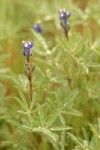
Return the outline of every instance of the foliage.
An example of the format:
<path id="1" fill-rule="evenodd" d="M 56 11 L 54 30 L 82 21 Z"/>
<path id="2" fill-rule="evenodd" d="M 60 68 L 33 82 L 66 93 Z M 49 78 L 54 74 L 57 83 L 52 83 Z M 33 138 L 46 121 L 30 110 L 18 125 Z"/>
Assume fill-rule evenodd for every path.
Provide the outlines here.
<path id="1" fill-rule="evenodd" d="M 99 44 L 100 46 L 99 29 L 100 22 L 99 15 L 99 8 L 100 4 L 99 0 L 84 1 L 64 0 L 42 0 L 44 1 L 36 0 L 22 0 L 18 1 L 14 0 L 10 1 L 6 0 L 1 0 L 0 3 L 0 57 L 0 150 L 6 150 L 47 150 L 99 150 L 100 144 L 100 90 L 100 51 Z M 30 59 L 32 67 L 32 87 L 33 85 L 32 101 L 29 100 L 29 82 L 25 74 L 24 65 L 25 59 L 21 54 L 22 49 L 21 44 L 22 40 L 29 41 L 33 41 L 35 46 L 31 49 L 33 54 Z M 70 21 L 69 42 L 66 38 L 60 25 L 60 23 L 58 11 L 63 8 L 66 8 L 72 14 Z M 33 27 L 39 20 L 44 31 L 40 33 L 34 31 Z"/>

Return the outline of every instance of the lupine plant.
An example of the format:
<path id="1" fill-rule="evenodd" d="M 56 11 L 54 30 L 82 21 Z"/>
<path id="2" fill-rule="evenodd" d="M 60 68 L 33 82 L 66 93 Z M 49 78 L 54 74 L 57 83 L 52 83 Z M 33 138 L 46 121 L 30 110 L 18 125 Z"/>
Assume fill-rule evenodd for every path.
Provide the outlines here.
<path id="1" fill-rule="evenodd" d="M 66 40 L 69 40 L 68 35 L 68 34 L 70 27 L 68 19 L 71 17 L 71 13 L 65 10 L 66 9 L 61 9 L 59 12 L 59 16 L 61 21 L 61 25 L 64 30 L 66 38 L 68 39 Z"/>
<path id="2" fill-rule="evenodd" d="M 43 3 L 39 0 L 29 0 L 15 1 L 1 0 L 0 3 L 0 78 L 0 150 L 100 150 L 100 72 L 100 48 L 99 27 L 100 23 L 99 14 L 99 8 L 100 4 L 99 0 L 84 1 L 64 0 L 53 1 L 43 0 Z"/>
<path id="3" fill-rule="evenodd" d="M 31 49 L 33 46 L 34 45 L 33 42 L 26 42 L 22 41 L 22 43 L 24 50 L 22 50 L 22 54 L 26 59 L 25 65 L 26 67 L 26 75 L 29 81 L 30 91 L 30 102 L 32 99 L 32 72 L 30 64 L 30 57 L 32 56 L 32 52 Z M 32 70 L 34 68 L 33 66 Z"/>

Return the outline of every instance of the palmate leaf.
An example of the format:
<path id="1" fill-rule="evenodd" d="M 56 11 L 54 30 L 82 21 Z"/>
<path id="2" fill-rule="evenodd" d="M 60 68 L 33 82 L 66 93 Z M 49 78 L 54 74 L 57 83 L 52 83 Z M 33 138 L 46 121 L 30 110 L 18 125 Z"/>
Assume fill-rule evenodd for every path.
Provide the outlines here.
<path id="1" fill-rule="evenodd" d="M 70 92 L 70 93 L 67 97 L 66 99 L 65 97 L 66 102 L 64 103 L 64 107 L 68 106 L 68 107 L 73 104 L 73 102 L 78 94 L 79 94 L 79 90 L 77 89 L 74 91 Z"/>
<path id="2" fill-rule="evenodd" d="M 54 112 L 56 113 L 52 113 L 48 118 L 46 122 L 46 127 L 49 127 L 54 123 L 58 116 L 59 115 L 58 112 Z"/>
<path id="3" fill-rule="evenodd" d="M 28 131 L 32 130 L 30 131 L 35 132 L 40 132 L 44 133 L 49 136 L 52 140 L 56 142 L 58 140 L 59 136 L 55 133 L 53 132 L 56 131 L 64 131 L 72 129 L 71 127 L 67 126 L 61 126 L 48 128 L 47 126 L 45 127 L 40 127 L 42 126 L 36 127 L 32 127 L 24 125 L 23 124 L 23 128 L 24 128 Z M 41 118 L 42 120 L 42 117 Z"/>
<path id="4" fill-rule="evenodd" d="M 94 128 L 91 124 L 89 124 L 91 128 L 92 131 L 97 138 L 99 138 L 100 134 L 99 136 L 100 132 L 99 134 L 96 129 L 95 130 L 95 126 Z"/>
<path id="5" fill-rule="evenodd" d="M 82 150 L 86 150 L 82 144 L 73 134 L 69 133 L 67 133 L 71 138 L 81 149 Z"/>
<path id="6" fill-rule="evenodd" d="M 73 53 L 68 49 L 70 48 L 67 48 L 64 40 L 62 39 L 58 39 L 58 43 L 60 47 L 61 45 L 61 47 L 64 51 L 65 52 L 68 54 L 69 54 L 69 57 L 70 55 L 73 59 L 73 61 L 74 59 L 76 63 L 77 61 L 77 57 L 73 55 Z M 62 43 L 63 43 L 63 44 L 62 45 Z"/>
<path id="7" fill-rule="evenodd" d="M 100 146 L 100 134 L 90 123 L 90 126 L 94 136 L 93 138 L 94 142 L 94 146 L 96 150 L 99 150 Z"/>
<path id="8" fill-rule="evenodd" d="M 90 143 L 89 147 L 90 149 L 88 150 L 99 150 L 100 147 L 99 144 L 97 144 L 95 137 L 93 137 Z"/>
<path id="9" fill-rule="evenodd" d="M 49 126 L 52 125 L 57 118 L 58 116 L 63 126 L 65 126 L 66 122 L 65 124 L 65 118 L 64 120 L 63 114 L 72 115 L 78 116 L 82 116 L 82 113 L 72 108 L 73 102 L 78 94 L 79 92 L 79 91 L 77 88 L 74 92 L 73 90 L 62 102 L 62 93 L 61 95 L 60 91 L 58 91 L 56 96 L 52 97 L 52 99 L 50 100 L 48 100 L 51 105 L 53 108 L 54 109 L 56 110 L 54 114 L 52 116 L 51 114 L 50 120 L 47 121 Z M 51 100 L 55 99 L 54 100 L 54 101 Z M 64 102 L 65 100 L 65 104 Z M 58 100 L 55 100 L 56 99 Z"/>
<path id="10" fill-rule="evenodd" d="M 78 146 L 75 146 L 76 149 L 74 150 L 78 149 L 79 150 L 99 150 L 100 148 L 100 136 L 96 129 L 90 124 L 91 129 L 93 133 L 93 137 L 89 145 L 88 142 L 89 141 L 84 140 L 82 144 L 73 134 L 69 133 L 68 134 L 71 138 L 76 144 Z M 99 124 L 99 119 L 98 122 Z"/>
<path id="11" fill-rule="evenodd" d="M 52 98 L 48 98 L 48 101 L 51 106 L 56 109 L 59 107 L 59 110 L 62 111 L 68 108 L 71 108 L 76 97 L 79 93 L 79 90 L 77 89 L 71 92 L 67 95 L 66 96 L 66 92 L 64 97 L 63 94 L 61 90 L 62 89 L 58 90 L 56 93 L 55 92 L 53 96 L 50 97 Z"/>
<path id="12" fill-rule="evenodd" d="M 84 45 L 81 49 L 80 55 L 81 56 L 77 57 L 76 53 L 73 52 L 73 50 L 69 50 L 74 48 L 69 48 L 71 49 L 67 48 L 66 42 L 65 41 L 61 39 L 62 40 L 58 40 L 60 46 L 63 50 L 65 52 L 71 57 L 74 61 L 75 62 L 79 65 L 83 67 L 87 74 L 89 71 L 88 66 L 86 65 L 84 61 L 86 61 L 82 58 L 85 57 L 86 59 L 86 54 L 88 57 L 87 53 L 89 53 L 83 49 L 85 49 Z M 74 51 L 76 50 L 77 52 L 77 48 L 75 48 Z M 64 44 L 62 44 L 63 41 Z M 80 48 L 79 46 L 78 50 Z M 75 44 L 76 46 L 76 43 Z"/>
<path id="13" fill-rule="evenodd" d="M 52 132 L 48 129 L 41 127 L 32 128 L 25 125 L 23 125 L 23 129 L 24 128 L 28 131 L 32 130 L 30 131 L 35 132 L 40 132 L 44 133 L 50 137 L 50 138 L 56 142 L 58 140 L 59 136 L 55 133 Z"/>
<path id="14" fill-rule="evenodd" d="M 59 136 L 55 133 L 51 132 L 50 130 L 46 129 L 47 130 L 42 131 L 51 138 L 52 138 L 56 143 L 59 138 Z"/>

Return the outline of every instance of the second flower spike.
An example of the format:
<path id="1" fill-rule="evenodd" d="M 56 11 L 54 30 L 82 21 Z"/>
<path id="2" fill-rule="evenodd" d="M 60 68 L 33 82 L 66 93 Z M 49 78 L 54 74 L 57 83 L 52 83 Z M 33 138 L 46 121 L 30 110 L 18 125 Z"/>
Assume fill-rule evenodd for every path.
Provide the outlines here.
<path id="1" fill-rule="evenodd" d="M 68 41 L 69 39 L 68 34 L 70 27 L 68 20 L 71 16 L 71 13 L 67 11 L 65 10 L 67 9 L 61 9 L 59 12 L 59 17 L 61 22 L 60 23 L 63 29 L 64 29 L 65 35 L 67 39 Z"/>
<path id="2" fill-rule="evenodd" d="M 69 25 L 68 20 L 71 16 L 71 13 L 65 10 L 66 9 L 61 9 L 59 12 L 60 20 L 63 21 L 63 24 L 65 27 L 68 23 Z"/>
<path id="3" fill-rule="evenodd" d="M 43 30 L 40 24 L 41 23 L 38 23 L 34 25 L 33 28 L 36 32 L 41 33 L 43 32 Z"/>

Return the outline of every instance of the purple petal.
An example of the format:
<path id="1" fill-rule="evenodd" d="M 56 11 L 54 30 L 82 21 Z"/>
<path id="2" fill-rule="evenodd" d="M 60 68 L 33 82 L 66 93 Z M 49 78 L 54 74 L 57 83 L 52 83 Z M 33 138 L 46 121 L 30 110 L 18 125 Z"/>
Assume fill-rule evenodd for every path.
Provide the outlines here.
<path id="1" fill-rule="evenodd" d="M 43 30 L 42 27 L 38 24 L 37 24 L 33 26 L 33 28 L 35 31 L 40 33 L 44 31 Z"/>
<path id="2" fill-rule="evenodd" d="M 27 43 L 24 44 L 24 49 L 27 50 L 29 49 L 29 44 Z"/>
<path id="3" fill-rule="evenodd" d="M 71 14 L 72 13 L 66 12 L 66 16 L 65 14 L 66 18 L 70 18 Z"/>
<path id="4" fill-rule="evenodd" d="M 28 42 L 28 45 L 29 49 L 33 47 L 34 45 L 34 43 L 32 42 Z"/>
<path id="5" fill-rule="evenodd" d="M 26 51 L 24 50 L 22 50 L 21 54 L 24 56 L 26 56 Z"/>
<path id="6" fill-rule="evenodd" d="M 64 20 L 64 24 L 65 26 L 69 24 L 68 20 Z"/>
<path id="7" fill-rule="evenodd" d="M 28 50 L 27 53 L 27 57 L 30 57 L 32 55 L 32 51 L 30 50 Z"/>

